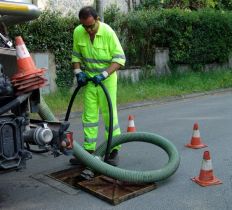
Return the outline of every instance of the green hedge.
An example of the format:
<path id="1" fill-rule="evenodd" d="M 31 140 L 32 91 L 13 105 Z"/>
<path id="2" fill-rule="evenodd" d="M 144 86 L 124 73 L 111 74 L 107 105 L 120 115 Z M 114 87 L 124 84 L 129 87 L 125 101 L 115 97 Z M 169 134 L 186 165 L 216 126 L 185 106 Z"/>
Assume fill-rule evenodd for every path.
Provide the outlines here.
<path id="1" fill-rule="evenodd" d="M 138 65 L 152 65 L 155 47 L 168 47 L 170 51 L 170 66 L 174 66 L 177 64 L 189 64 L 193 67 L 198 67 L 208 63 L 227 61 L 228 57 L 231 53 L 232 49 L 232 13 L 218 10 L 205 10 L 195 11 L 175 9 L 144 10 L 134 11 L 127 14 L 120 13 L 116 7 L 112 7 L 105 12 L 105 21 L 111 25 L 117 33 L 125 51 L 127 58 L 127 66 Z M 60 87 L 71 86 L 73 77 L 71 69 L 72 37 L 73 30 L 79 23 L 77 17 L 72 16 L 64 17 L 59 13 L 47 11 L 44 11 L 38 19 L 29 23 L 10 28 L 10 36 L 14 37 L 18 35 L 22 36 L 28 48 L 32 52 L 38 52 L 49 51 L 54 53 L 55 57 L 57 73 L 57 85 Z"/>
<path id="2" fill-rule="evenodd" d="M 163 10 L 149 10 L 136 11 L 128 14 L 127 18 L 122 19 L 120 29 L 124 29 L 123 34 L 127 33 L 127 39 L 124 44 L 130 64 L 141 65 L 152 64 L 155 47 L 168 47 L 170 50 L 170 62 L 173 64 L 178 64 L 203 65 L 209 63 L 226 61 L 232 50 L 232 13 L 213 10 L 188 11 L 177 9 Z"/>

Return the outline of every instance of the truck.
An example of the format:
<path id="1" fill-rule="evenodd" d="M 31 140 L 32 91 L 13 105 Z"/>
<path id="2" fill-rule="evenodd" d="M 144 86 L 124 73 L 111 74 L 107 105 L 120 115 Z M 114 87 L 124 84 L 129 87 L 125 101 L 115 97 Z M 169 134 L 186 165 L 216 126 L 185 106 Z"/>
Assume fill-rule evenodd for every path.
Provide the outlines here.
<path id="1" fill-rule="evenodd" d="M 24 1 L 19 0 L 15 1 L 0 1 L 0 172 L 24 168 L 27 160 L 31 159 L 34 152 L 39 153 L 50 152 L 56 157 L 69 151 L 72 144 L 72 132 L 68 131 L 69 123 L 65 121 L 60 121 L 56 119 L 44 100 L 40 92 L 40 88 L 44 85 L 46 81 L 43 77 L 43 70 L 34 69 L 30 69 L 32 72 L 22 75 L 20 64 L 20 56 L 16 45 L 8 35 L 8 27 L 12 25 L 24 23 L 28 21 L 32 21 L 40 16 L 40 10 L 29 0 Z M 38 113 L 41 119 L 32 119 L 32 113 Z M 33 60 L 30 58 L 31 65 L 33 66 Z"/>

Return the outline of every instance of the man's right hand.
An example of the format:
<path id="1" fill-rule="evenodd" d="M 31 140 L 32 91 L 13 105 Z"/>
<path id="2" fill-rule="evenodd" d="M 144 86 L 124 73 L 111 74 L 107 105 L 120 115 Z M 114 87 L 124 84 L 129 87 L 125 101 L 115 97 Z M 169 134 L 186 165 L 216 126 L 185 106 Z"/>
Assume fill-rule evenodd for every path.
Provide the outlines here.
<path id="1" fill-rule="evenodd" d="M 85 73 L 81 71 L 82 72 L 80 72 L 76 74 L 77 84 L 80 86 L 85 86 L 88 82 L 88 78 L 86 74 L 87 73 Z"/>

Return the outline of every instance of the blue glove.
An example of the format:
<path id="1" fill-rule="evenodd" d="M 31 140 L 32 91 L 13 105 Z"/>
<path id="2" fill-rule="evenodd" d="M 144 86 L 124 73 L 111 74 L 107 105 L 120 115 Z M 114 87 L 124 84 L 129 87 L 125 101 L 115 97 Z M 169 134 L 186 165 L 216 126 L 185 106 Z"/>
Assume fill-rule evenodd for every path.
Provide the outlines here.
<path id="1" fill-rule="evenodd" d="M 104 72 L 100 74 L 93 77 L 92 80 L 95 84 L 96 86 L 101 82 L 107 78 L 108 74 L 105 70 Z"/>
<path id="2" fill-rule="evenodd" d="M 78 73 L 76 75 L 77 80 L 77 84 L 80 86 L 85 86 L 88 82 L 88 75 L 87 77 L 86 73 L 82 72 Z"/>

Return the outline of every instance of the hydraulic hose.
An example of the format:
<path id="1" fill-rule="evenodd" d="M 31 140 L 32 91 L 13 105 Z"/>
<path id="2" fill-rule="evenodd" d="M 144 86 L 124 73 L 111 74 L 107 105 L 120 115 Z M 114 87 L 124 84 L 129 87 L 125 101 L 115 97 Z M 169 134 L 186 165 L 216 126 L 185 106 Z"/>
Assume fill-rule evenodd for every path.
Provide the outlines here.
<path id="1" fill-rule="evenodd" d="M 102 157 L 106 148 L 106 142 L 99 146 L 94 154 L 95 156 L 91 155 L 87 152 L 76 142 L 74 142 L 74 148 L 73 148 L 75 156 L 86 165 L 90 168 L 100 173 L 116 179 L 118 180 L 125 181 L 133 183 L 149 183 L 164 180 L 171 176 L 177 169 L 179 165 L 180 161 L 180 157 L 176 148 L 171 142 L 163 137 L 156 134 L 147 133 L 143 132 L 137 132 L 133 133 L 128 133 L 124 134 L 114 137 L 112 143 L 111 148 L 112 148 L 120 144 L 131 142 L 145 142 L 150 143 L 162 148 L 169 156 L 169 160 L 167 164 L 165 164 L 163 168 L 157 170 L 145 171 L 136 171 L 117 168 L 99 160 L 99 158 L 96 158 L 98 155 Z"/>
<path id="2" fill-rule="evenodd" d="M 107 162 L 108 162 L 110 152 L 111 148 L 112 141 L 113 127 L 113 116 L 112 103 L 108 92 L 104 85 L 103 85 L 101 81 L 100 84 L 99 84 L 103 90 L 106 96 L 107 102 L 108 102 L 109 116 L 109 128 L 107 144 L 105 151 L 104 149 L 105 153 L 105 156 L 104 161 Z"/>
<path id="3" fill-rule="evenodd" d="M 75 89 L 70 100 L 67 111 L 65 117 L 65 121 L 68 121 L 70 114 L 73 103 L 76 96 L 81 87 L 81 86 L 78 85 Z"/>
<path id="4" fill-rule="evenodd" d="M 112 140 L 113 126 L 113 116 L 112 103 L 108 92 L 104 85 L 103 85 L 101 81 L 100 84 L 99 84 L 103 90 L 106 96 L 107 101 L 108 105 L 109 113 L 109 131 L 107 145 L 105 152 L 105 156 L 104 161 L 107 162 L 109 158 L 111 144 Z M 75 98 L 81 87 L 81 86 L 78 85 L 75 89 L 70 100 L 67 111 L 65 117 L 65 121 L 68 121 L 70 114 L 73 103 Z M 90 78 L 87 80 L 91 81 L 92 79 Z"/>
<path id="5" fill-rule="evenodd" d="M 7 104 L 0 108 L 0 114 L 1 116 L 4 112 L 5 113 L 10 110 L 16 107 L 26 100 L 31 94 L 32 93 L 26 93 L 28 94 L 24 94 L 19 96 L 13 100 L 11 101 Z"/>

